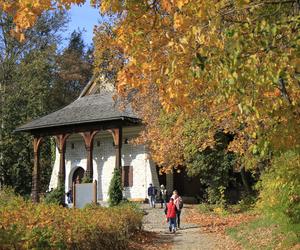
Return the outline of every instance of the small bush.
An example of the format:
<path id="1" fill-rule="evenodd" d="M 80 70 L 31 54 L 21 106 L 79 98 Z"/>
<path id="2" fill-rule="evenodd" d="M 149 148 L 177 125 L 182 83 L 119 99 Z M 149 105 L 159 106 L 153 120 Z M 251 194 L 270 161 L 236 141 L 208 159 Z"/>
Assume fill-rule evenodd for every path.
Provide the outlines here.
<path id="1" fill-rule="evenodd" d="M 63 200 L 65 196 L 64 186 L 59 186 L 59 187 L 46 194 L 44 201 L 47 204 L 53 204 L 62 205 L 64 204 L 64 200 Z"/>
<path id="2" fill-rule="evenodd" d="M 299 228 L 300 220 L 300 153 L 293 151 L 289 151 L 275 158 L 272 163 L 272 167 L 263 174 L 259 185 L 260 193 L 257 207 L 262 210 L 262 212 L 273 219 L 279 224 L 294 225 L 290 228 Z"/>
<path id="3" fill-rule="evenodd" d="M 84 175 L 84 177 L 82 179 L 82 183 L 92 183 L 92 178 L 88 177 L 90 176 Z"/>
<path id="4" fill-rule="evenodd" d="M 198 205 L 198 208 L 201 213 L 212 213 L 217 206 L 217 205 L 214 204 L 202 203 Z"/>
<path id="5" fill-rule="evenodd" d="M 237 205 L 233 206 L 234 207 L 238 208 L 240 211 L 241 212 L 245 212 L 250 210 L 253 209 L 257 200 L 257 197 L 249 195 L 247 196 L 246 196 L 241 200 L 239 201 Z"/>
<path id="6" fill-rule="evenodd" d="M 133 204 L 126 204 L 109 208 L 90 206 L 83 209 L 71 209 L 65 208 L 56 204 L 44 204 L 46 203 L 35 204 L 25 201 L 19 197 L 9 195 L 5 202 L 2 202 L 0 206 L 0 249 L 126 249 L 128 246 L 128 240 L 129 236 L 135 233 L 141 226 L 143 214 L 135 208 Z M 0 197 L 6 196 L 1 191 Z"/>
<path id="7" fill-rule="evenodd" d="M 10 187 L 3 187 L 0 191 L 0 207 L 4 207 L 10 205 L 18 204 L 19 202 L 23 201 L 23 198 L 15 193 L 14 189 Z"/>
<path id="8" fill-rule="evenodd" d="M 119 168 L 115 168 L 112 179 L 111 180 L 108 193 L 109 193 L 109 205 L 111 206 L 115 206 L 119 204 L 122 200 L 123 196 L 122 191 L 123 190 L 122 183 L 121 174 Z"/>
<path id="9" fill-rule="evenodd" d="M 229 213 L 225 207 L 223 206 L 217 205 L 219 204 L 215 204 L 201 203 L 203 204 L 199 204 L 198 207 L 200 213 L 208 214 L 212 214 L 216 215 L 225 216 L 229 214 Z"/>

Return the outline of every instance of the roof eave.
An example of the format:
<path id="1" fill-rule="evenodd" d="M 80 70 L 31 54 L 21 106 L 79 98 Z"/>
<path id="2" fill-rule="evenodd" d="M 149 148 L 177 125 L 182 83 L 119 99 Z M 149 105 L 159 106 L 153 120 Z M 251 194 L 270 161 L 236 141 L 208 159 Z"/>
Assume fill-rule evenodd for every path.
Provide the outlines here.
<path id="1" fill-rule="evenodd" d="M 77 123 L 75 122 L 70 122 L 58 124 L 54 124 L 39 126 L 28 127 L 24 127 L 24 128 L 21 126 L 15 129 L 13 132 L 27 132 L 31 133 L 36 130 L 46 129 L 48 128 L 50 129 L 62 127 L 75 126 L 86 125 L 96 123 L 100 123 L 112 121 L 123 120 L 127 120 L 133 123 L 137 123 L 135 124 L 141 123 L 142 120 L 140 118 L 125 116 L 122 116 L 118 117 L 111 117 L 107 119 L 95 120 L 82 121 Z"/>

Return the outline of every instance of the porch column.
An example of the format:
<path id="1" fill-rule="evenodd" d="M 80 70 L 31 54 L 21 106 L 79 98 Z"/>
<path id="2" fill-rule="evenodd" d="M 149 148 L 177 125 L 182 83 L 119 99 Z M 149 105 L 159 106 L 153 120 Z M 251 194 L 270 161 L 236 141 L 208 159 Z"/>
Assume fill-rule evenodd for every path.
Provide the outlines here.
<path id="1" fill-rule="evenodd" d="M 57 146 L 60 156 L 59 172 L 58 177 L 59 177 L 58 182 L 58 186 L 66 184 L 65 183 L 65 156 L 66 144 L 66 140 L 69 135 L 70 134 L 61 134 L 55 136 Z"/>
<path id="2" fill-rule="evenodd" d="M 85 147 L 87 152 L 87 166 L 85 175 L 92 180 L 93 180 L 93 140 L 94 136 L 100 131 L 88 131 L 90 132 L 79 133 L 81 134 L 83 138 L 85 143 Z"/>
<path id="3" fill-rule="evenodd" d="M 115 167 L 120 169 L 121 170 L 122 165 L 121 161 L 121 157 L 122 139 L 122 127 L 120 127 L 111 130 L 113 135 L 114 142 L 115 148 L 116 159 L 115 163 Z"/>
<path id="4" fill-rule="evenodd" d="M 33 144 L 34 154 L 34 163 L 32 177 L 32 194 L 31 192 L 32 197 L 32 201 L 35 203 L 39 202 L 40 183 L 40 162 L 39 160 L 40 146 L 42 139 L 42 137 L 38 136 L 34 136 Z"/>

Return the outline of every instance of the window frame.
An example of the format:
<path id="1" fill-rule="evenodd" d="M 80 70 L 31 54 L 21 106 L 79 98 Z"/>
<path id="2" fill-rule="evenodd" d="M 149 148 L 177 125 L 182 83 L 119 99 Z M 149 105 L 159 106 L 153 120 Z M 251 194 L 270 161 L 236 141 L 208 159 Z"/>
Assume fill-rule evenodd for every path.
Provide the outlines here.
<path id="1" fill-rule="evenodd" d="M 127 166 L 122 166 L 122 186 L 125 188 L 129 188 L 133 186 L 133 166 L 131 165 L 125 165 Z"/>

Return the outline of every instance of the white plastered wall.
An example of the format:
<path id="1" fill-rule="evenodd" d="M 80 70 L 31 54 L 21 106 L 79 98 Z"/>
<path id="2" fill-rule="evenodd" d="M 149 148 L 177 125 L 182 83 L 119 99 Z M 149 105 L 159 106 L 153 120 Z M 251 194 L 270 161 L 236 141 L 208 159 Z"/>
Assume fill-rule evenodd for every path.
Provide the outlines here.
<path id="1" fill-rule="evenodd" d="M 155 165 L 149 158 L 146 147 L 142 145 L 122 144 L 122 166 L 133 166 L 133 186 L 131 187 L 124 188 L 124 194 L 126 198 L 133 199 L 143 199 L 147 198 L 147 190 L 149 183 L 153 183 L 157 188 L 159 185 Z M 93 179 L 98 181 L 98 199 L 106 201 L 108 198 L 108 189 L 115 165 L 115 149 L 113 145 L 113 139 L 111 134 L 107 132 L 99 132 L 94 139 L 93 162 Z M 67 139 L 65 159 L 66 159 L 66 174 L 65 185 L 66 193 L 70 187 L 71 189 L 73 172 L 80 166 L 86 171 L 86 151 L 82 137 L 78 134 L 74 134 Z M 58 180 L 59 160 L 59 153 L 56 149 L 56 157 L 50 182 L 49 189 L 57 187 Z M 137 136 L 141 129 L 140 127 L 129 127 L 123 129 L 123 142 L 126 137 L 129 140 Z M 73 143 L 74 148 L 71 147 Z"/>

